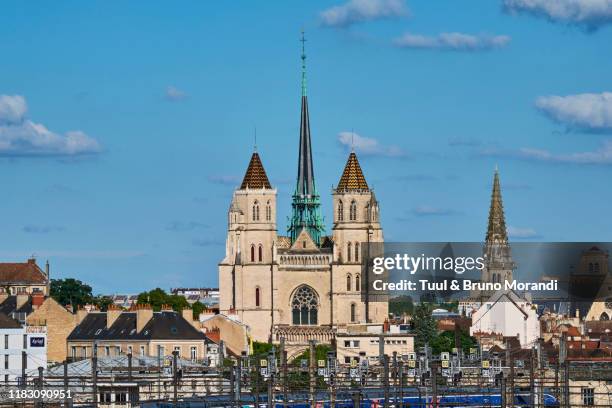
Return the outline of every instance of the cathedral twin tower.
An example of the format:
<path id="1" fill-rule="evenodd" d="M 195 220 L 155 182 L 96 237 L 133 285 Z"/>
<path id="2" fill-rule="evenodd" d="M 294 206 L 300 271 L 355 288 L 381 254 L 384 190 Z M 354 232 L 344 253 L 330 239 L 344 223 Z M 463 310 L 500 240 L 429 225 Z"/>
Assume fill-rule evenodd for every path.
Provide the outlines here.
<path id="1" fill-rule="evenodd" d="M 387 302 L 370 301 L 360 293 L 363 282 L 361 275 L 362 243 L 384 242 L 379 219 L 379 206 L 373 191 L 369 188 L 355 153 L 351 152 L 337 186 L 332 193 L 334 213 L 332 235 L 325 235 L 320 199 L 315 183 L 306 86 L 305 55 L 302 49 L 302 81 L 301 114 L 297 179 L 292 199 L 292 214 L 286 235 L 278 235 L 276 221 L 276 202 L 277 190 L 272 187 L 258 153 L 254 151 L 241 185 L 234 193 L 228 214 L 228 229 L 225 258 L 219 263 L 220 313 L 236 315 L 241 321 L 250 326 L 253 338 L 260 341 L 277 340 L 282 337 L 299 344 L 311 338 L 329 342 L 338 327 L 350 324 L 373 322 L 382 323 L 388 314 Z"/>

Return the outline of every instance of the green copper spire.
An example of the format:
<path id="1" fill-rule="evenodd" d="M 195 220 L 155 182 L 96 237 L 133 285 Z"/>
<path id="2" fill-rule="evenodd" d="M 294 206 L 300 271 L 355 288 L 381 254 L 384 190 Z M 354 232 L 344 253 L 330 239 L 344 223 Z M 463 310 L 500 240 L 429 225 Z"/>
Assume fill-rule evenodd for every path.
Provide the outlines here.
<path id="1" fill-rule="evenodd" d="M 315 185 L 309 120 L 308 103 L 306 93 L 305 60 L 304 43 L 305 42 L 304 33 L 302 32 L 301 43 L 302 41 L 302 86 L 300 131 L 299 148 L 298 171 L 296 186 L 293 196 L 292 207 L 292 215 L 288 229 L 292 242 L 294 242 L 302 230 L 306 228 L 310 236 L 317 245 L 320 245 L 321 236 L 324 232 L 323 219 L 320 212 L 320 199 Z"/>
<path id="2" fill-rule="evenodd" d="M 305 44 L 306 40 L 305 37 L 305 33 L 302 29 L 301 34 L 302 52 L 301 56 L 302 64 L 302 82 L 301 80 L 302 96 L 306 96 L 306 63 Z"/>

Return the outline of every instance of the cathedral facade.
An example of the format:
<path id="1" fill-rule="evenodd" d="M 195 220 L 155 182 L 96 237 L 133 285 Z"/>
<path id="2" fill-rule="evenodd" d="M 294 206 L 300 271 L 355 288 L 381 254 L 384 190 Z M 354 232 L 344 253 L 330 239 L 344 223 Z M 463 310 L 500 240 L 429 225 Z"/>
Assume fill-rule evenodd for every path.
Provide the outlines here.
<path id="1" fill-rule="evenodd" d="M 228 227 L 225 255 L 219 264 L 220 313 L 235 314 L 243 322 L 250 326 L 253 339 L 259 341 L 277 341 L 283 336 L 290 342 L 300 343 L 312 338 L 324 342 L 331 341 L 338 328 L 353 324 L 382 323 L 388 315 L 388 304 L 384 300 L 369 301 L 369 297 L 361 294 L 365 283 L 362 274 L 363 248 L 367 248 L 369 243 L 383 243 L 383 233 L 379 217 L 379 205 L 373 192 L 367 183 L 355 153 L 351 152 L 336 187 L 332 189 L 331 197 L 334 213 L 331 235 L 326 235 L 320 208 L 320 198 L 315 182 L 305 75 L 305 56 L 302 52 L 302 88 L 297 180 L 292 199 L 292 214 L 286 234 L 279 234 L 277 222 L 277 190 L 271 185 L 258 152 L 253 153 L 241 185 L 234 193 L 228 213 Z"/>

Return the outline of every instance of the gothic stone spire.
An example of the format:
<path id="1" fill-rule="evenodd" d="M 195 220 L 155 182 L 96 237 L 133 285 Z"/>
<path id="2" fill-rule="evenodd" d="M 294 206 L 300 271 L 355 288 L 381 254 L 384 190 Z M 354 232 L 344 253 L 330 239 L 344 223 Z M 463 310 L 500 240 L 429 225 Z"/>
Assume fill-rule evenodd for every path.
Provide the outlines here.
<path id="1" fill-rule="evenodd" d="M 508 239 L 504 213 L 501 192 L 498 170 L 496 168 L 494 175 L 493 186 L 488 222 L 488 227 L 486 237 L 486 243 L 507 243 Z"/>

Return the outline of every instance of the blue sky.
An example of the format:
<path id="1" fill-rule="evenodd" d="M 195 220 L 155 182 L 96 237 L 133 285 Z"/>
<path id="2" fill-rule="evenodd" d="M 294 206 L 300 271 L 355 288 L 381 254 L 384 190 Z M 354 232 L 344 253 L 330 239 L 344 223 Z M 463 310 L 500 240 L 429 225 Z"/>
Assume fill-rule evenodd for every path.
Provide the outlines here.
<path id="1" fill-rule="evenodd" d="M 253 129 L 257 127 L 258 149 L 270 178 L 279 191 L 279 230 L 284 232 L 297 165 L 300 84 L 299 33 L 303 26 L 307 35 L 308 87 L 317 183 L 329 229 L 331 188 L 338 180 L 349 150 L 347 132 L 355 131 L 355 147 L 367 178 L 379 198 L 387 241 L 478 241 L 484 238 L 493 168 L 499 165 L 507 219 L 513 241 L 611 241 L 612 230 L 610 177 L 612 173 L 612 65 L 612 4 L 595 9 L 585 0 L 453 0 L 432 2 L 423 0 L 343 0 L 299 2 L 146 2 L 4 2 L 0 18 L 0 179 L 2 186 L 0 250 L 1 261 L 21 261 L 34 253 L 41 263 L 49 259 L 54 277 L 76 277 L 90 283 L 96 293 L 135 292 L 155 287 L 217 285 L 217 263 L 223 257 L 227 210 L 233 189 L 242 177 L 253 148 Z"/>

